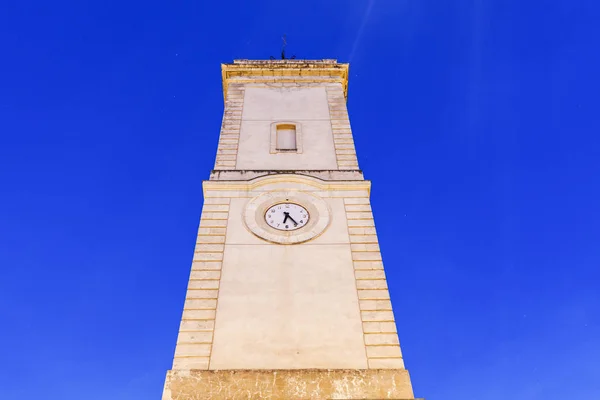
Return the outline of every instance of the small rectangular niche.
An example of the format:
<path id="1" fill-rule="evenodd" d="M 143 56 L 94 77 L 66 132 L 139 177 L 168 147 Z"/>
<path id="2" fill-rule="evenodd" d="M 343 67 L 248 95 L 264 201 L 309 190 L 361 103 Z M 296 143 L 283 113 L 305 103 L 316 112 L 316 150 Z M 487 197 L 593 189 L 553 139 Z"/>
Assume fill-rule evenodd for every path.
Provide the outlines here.
<path id="1" fill-rule="evenodd" d="M 281 124 L 276 127 L 277 136 L 276 141 L 276 151 L 297 151 L 296 134 L 296 129 L 295 125 L 287 124 Z"/>
<path id="2" fill-rule="evenodd" d="M 271 125 L 271 153 L 287 152 L 296 153 L 301 153 L 302 150 L 301 145 L 301 133 L 300 124 L 291 122 L 278 122 Z"/>

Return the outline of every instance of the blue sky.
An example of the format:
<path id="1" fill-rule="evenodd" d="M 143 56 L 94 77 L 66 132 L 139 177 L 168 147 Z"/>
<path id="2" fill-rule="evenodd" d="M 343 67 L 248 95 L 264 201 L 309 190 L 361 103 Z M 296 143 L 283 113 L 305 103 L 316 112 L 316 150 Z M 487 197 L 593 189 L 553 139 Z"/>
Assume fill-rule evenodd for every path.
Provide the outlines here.
<path id="1" fill-rule="evenodd" d="M 128 1 L 80 2 L 4 1 L 0 7 L 0 332 L 0 398 L 80 400 L 143 400 L 160 398 L 165 373 L 171 363 L 202 202 L 201 184 L 213 166 L 223 107 L 219 64 L 238 58 L 264 59 L 279 53 L 281 34 L 288 34 L 289 53 L 301 58 L 332 58 L 351 63 L 349 110 L 361 167 L 373 184 L 372 201 L 403 351 L 417 394 L 431 400 L 551 400 L 600 398 L 600 178 L 600 106 L 599 5 L 592 1 L 436 1 L 388 0 L 275 2 L 176 2 Z"/>

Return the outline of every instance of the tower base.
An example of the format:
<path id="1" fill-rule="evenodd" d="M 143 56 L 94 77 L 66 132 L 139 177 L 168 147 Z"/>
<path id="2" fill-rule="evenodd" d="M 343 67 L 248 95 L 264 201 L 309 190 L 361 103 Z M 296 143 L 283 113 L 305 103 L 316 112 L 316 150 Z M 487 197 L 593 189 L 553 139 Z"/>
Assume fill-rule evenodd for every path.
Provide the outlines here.
<path id="1" fill-rule="evenodd" d="M 167 375 L 162 400 L 184 400 L 229 399 L 235 400 L 250 399 L 280 399 L 285 400 L 304 399 L 377 399 L 415 400 L 408 372 L 404 369 L 334 370 L 306 369 L 304 370 L 170 370 Z"/>

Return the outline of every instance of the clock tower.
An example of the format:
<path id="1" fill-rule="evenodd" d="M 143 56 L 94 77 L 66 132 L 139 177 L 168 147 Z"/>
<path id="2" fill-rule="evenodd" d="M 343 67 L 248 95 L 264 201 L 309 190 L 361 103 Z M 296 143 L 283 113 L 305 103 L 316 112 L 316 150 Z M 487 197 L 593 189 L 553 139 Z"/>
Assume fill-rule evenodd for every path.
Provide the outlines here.
<path id="1" fill-rule="evenodd" d="M 402 357 L 370 204 L 370 185 L 359 168 L 346 106 L 349 66 L 332 60 L 238 60 L 221 66 L 225 107 L 214 169 L 203 185 L 204 203 L 172 368 L 167 374 L 162 400 L 190 399 L 414 399 L 410 378 Z"/>

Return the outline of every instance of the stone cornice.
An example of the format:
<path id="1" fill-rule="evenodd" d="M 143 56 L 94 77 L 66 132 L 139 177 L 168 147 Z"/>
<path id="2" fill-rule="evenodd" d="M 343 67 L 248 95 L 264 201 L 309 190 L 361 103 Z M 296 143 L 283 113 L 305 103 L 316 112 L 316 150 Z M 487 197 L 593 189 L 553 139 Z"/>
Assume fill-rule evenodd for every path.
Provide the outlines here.
<path id="1" fill-rule="evenodd" d="M 361 170 L 211 170 L 209 181 L 248 181 L 259 177 L 271 175 L 292 174 L 314 177 L 324 181 L 360 181 L 364 180 L 363 174 Z"/>
<path id="2" fill-rule="evenodd" d="M 351 191 L 360 190 L 367 190 L 370 194 L 371 182 L 366 180 L 346 181 L 325 181 L 312 177 L 293 174 L 282 174 L 280 175 L 272 175 L 259 177 L 248 181 L 203 181 L 203 191 L 211 190 L 212 191 L 225 191 L 229 190 L 240 191 L 247 191 L 254 190 L 262 186 L 278 183 L 292 184 L 291 183 L 310 185 L 319 190 Z"/>
<path id="3" fill-rule="evenodd" d="M 226 101 L 228 85 L 234 83 L 341 83 L 344 91 L 344 95 L 347 99 L 349 63 L 339 63 L 335 60 L 234 60 L 234 63 L 221 65 L 224 98 Z"/>

